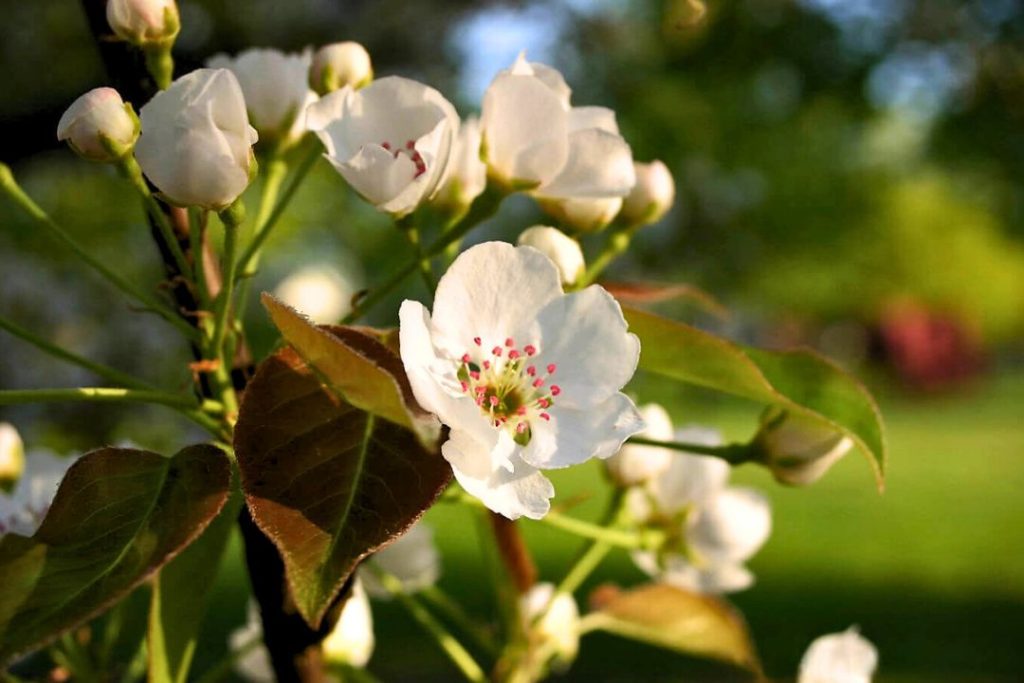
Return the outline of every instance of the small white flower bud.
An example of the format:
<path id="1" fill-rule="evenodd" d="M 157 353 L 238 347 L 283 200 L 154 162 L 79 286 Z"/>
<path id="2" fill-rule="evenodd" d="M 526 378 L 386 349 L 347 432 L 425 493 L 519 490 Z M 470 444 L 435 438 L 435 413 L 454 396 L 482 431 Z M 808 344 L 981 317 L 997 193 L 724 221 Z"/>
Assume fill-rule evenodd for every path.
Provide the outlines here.
<path id="1" fill-rule="evenodd" d="M 126 41 L 139 46 L 164 43 L 173 40 L 180 28 L 179 12 L 175 0 L 108 0 L 106 11 L 107 20 L 111 28 L 117 36 Z"/>
<path id="2" fill-rule="evenodd" d="M 23 442 L 17 430 L 10 423 L 0 423 L 0 485 L 11 483 L 19 479 L 23 472 L 25 463 Z"/>
<path id="3" fill-rule="evenodd" d="M 362 667 L 366 664 L 372 654 L 375 644 L 372 616 L 369 600 L 360 580 L 357 578 L 354 583 L 351 596 L 347 600 L 337 623 L 322 644 L 324 656 L 327 662 Z"/>
<path id="4" fill-rule="evenodd" d="M 336 269 L 324 266 L 312 266 L 300 270 L 289 276 L 278 285 L 274 293 L 276 297 L 305 315 L 318 324 L 335 324 L 351 310 L 351 300 L 356 291 L 355 286 Z"/>
<path id="5" fill-rule="evenodd" d="M 407 593 L 415 593 L 436 583 L 441 573 L 440 553 L 433 540 L 433 529 L 424 522 L 417 522 L 392 544 L 374 554 L 373 559 L 377 566 L 400 581 L 403 589 Z M 360 577 L 366 588 L 368 594 L 377 599 L 390 599 L 391 593 L 381 585 L 373 572 L 361 572 Z"/>
<path id="6" fill-rule="evenodd" d="M 348 41 L 323 46 L 314 55 L 309 74 L 309 86 L 321 96 L 347 86 L 360 88 L 370 83 L 374 77 L 370 55 L 362 45 L 356 42 Z"/>
<path id="7" fill-rule="evenodd" d="M 873 644 L 858 633 L 855 626 L 844 632 L 822 636 L 813 641 L 806 652 L 800 664 L 798 683 L 870 683 L 877 667 L 878 653 Z"/>
<path id="8" fill-rule="evenodd" d="M 799 486 L 815 483 L 836 462 L 852 449 L 853 443 L 851 439 L 823 422 L 787 411 L 773 410 L 766 413 L 754 442 L 754 447 L 763 463 L 770 468 L 776 480 L 786 485 Z"/>
<path id="9" fill-rule="evenodd" d="M 673 452 L 664 448 L 626 443 L 615 455 L 605 461 L 608 474 L 617 485 L 623 487 L 633 486 L 647 482 L 667 471 L 672 463 Z M 673 426 L 670 417 L 664 408 L 657 404 L 649 404 L 638 408 L 646 426 L 637 436 L 663 441 L 671 441 L 674 436 Z"/>
<path id="10" fill-rule="evenodd" d="M 528 625 L 536 618 L 543 616 L 535 626 L 535 634 L 540 637 L 541 641 L 552 649 L 554 654 L 554 669 L 561 671 L 567 669 L 576 657 L 579 646 L 579 612 L 575 600 L 571 595 L 563 593 L 556 594 L 554 585 L 550 583 L 538 583 L 520 598 L 520 609 Z"/>
<path id="11" fill-rule="evenodd" d="M 660 220 L 671 208 L 675 198 L 675 184 L 671 173 L 663 162 L 657 160 L 649 163 L 635 162 L 636 183 L 623 203 L 621 217 L 633 225 L 646 225 Z"/>
<path id="12" fill-rule="evenodd" d="M 139 134 L 139 122 L 129 106 L 125 103 L 117 91 L 107 86 L 91 90 L 75 100 L 62 116 L 58 124 L 57 134 L 58 140 L 67 142 L 78 154 L 87 159 L 104 162 L 112 162 L 130 153 Z"/>
<path id="13" fill-rule="evenodd" d="M 552 260 L 558 269 L 563 284 L 572 286 L 582 276 L 585 270 L 585 264 L 582 251 L 578 243 L 557 229 L 552 227 L 538 225 L 529 228 L 519 235 L 517 245 L 533 247 Z"/>

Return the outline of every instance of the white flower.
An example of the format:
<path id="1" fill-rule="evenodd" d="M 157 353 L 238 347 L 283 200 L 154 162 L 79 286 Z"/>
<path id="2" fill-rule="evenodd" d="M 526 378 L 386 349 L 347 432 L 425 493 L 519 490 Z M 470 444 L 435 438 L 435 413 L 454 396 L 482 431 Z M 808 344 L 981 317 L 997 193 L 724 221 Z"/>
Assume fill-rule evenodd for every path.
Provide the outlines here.
<path id="1" fill-rule="evenodd" d="M 324 655 L 326 661 L 358 667 L 364 667 L 373 652 L 375 641 L 373 630 L 372 615 L 366 593 L 358 579 L 356 579 L 349 597 L 335 626 L 322 643 Z M 235 672 L 243 679 L 252 683 L 272 683 L 276 680 L 268 650 L 262 642 L 263 632 L 259 608 L 254 600 L 250 600 L 247 607 L 247 620 L 244 626 L 233 631 L 229 636 L 229 650 L 237 652 L 247 647 L 245 654 L 237 658 L 234 663 Z M 333 676 L 327 676 L 328 681 L 337 681 Z M 257 641 L 258 645 L 253 648 L 250 644 Z"/>
<path id="2" fill-rule="evenodd" d="M 774 410 L 764 415 L 761 428 L 755 438 L 754 447 L 763 463 L 769 467 L 778 482 L 795 486 L 805 485 L 815 482 L 834 464 L 853 448 L 853 441 L 834 428 L 818 420 L 788 411 Z"/>
<path id="3" fill-rule="evenodd" d="M 355 285 L 341 273 L 332 267 L 323 265 L 306 267 L 290 275 L 278 285 L 274 292 L 275 296 L 302 313 L 318 324 L 331 324 L 336 323 L 351 310 L 351 301 L 357 290 Z"/>
<path id="4" fill-rule="evenodd" d="M 538 225 L 529 228 L 519 235 L 517 245 L 533 247 L 552 260 L 559 271 L 562 283 L 568 286 L 574 285 L 585 272 L 585 264 L 583 254 L 578 242 L 569 237 L 556 228 Z"/>
<path id="5" fill-rule="evenodd" d="M 5 422 L 0 424 L 0 485 L 18 480 L 25 467 L 24 449 L 22 439 L 14 426 Z M 0 496 L 4 495 L 0 491 Z"/>
<path id="6" fill-rule="evenodd" d="M 157 94 L 140 111 L 141 135 L 135 148 L 136 158 L 148 178 L 169 200 L 178 205 L 220 210 L 232 204 L 249 184 L 253 161 L 252 145 L 257 141 L 257 133 L 248 123 L 244 98 L 236 77 L 227 69 L 198 69 L 176 80 L 168 89 Z"/>
<path id="7" fill-rule="evenodd" d="M 416 523 L 402 536 L 390 545 L 374 554 L 372 560 L 378 567 L 400 581 L 405 592 L 414 593 L 436 583 L 441 573 L 440 554 L 433 540 L 433 529 L 422 521 Z M 368 592 L 372 597 L 382 599 L 390 598 L 391 593 L 381 585 L 372 572 L 360 572 L 360 576 Z"/>
<path id="8" fill-rule="evenodd" d="M 444 181 L 434 200 L 441 207 L 457 211 L 465 209 L 485 190 L 487 179 L 487 168 L 480 156 L 482 138 L 479 120 L 475 117 L 468 117 L 461 125 L 452 150 L 450 163 Z"/>
<path id="9" fill-rule="evenodd" d="M 261 141 L 265 143 L 278 142 L 286 145 L 295 142 L 305 133 L 305 109 L 318 98 L 307 84 L 311 58 L 309 50 L 298 54 L 288 54 L 272 49 L 248 49 L 233 58 L 226 55 L 217 55 L 208 60 L 207 67 L 229 69 L 236 77 L 242 90 L 250 123 L 257 131 Z"/>
<path id="10" fill-rule="evenodd" d="M 25 459 L 25 468 L 11 496 L 0 492 L 0 534 L 15 533 L 24 536 L 31 536 L 37 531 L 48 511 L 60 483 L 68 469 L 75 462 L 75 457 L 60 457 L 48 451 L 42 450 L 33 450 L 28 453 Z"/>
<path id="11" fill-rule="evenodd" d="M 113 161 L 130 151 L 139 134 L 138 122 L 117 91 L 107 86 L 92 90 L 77 98 L 60 118 L 57 130 L 58 141 L 66 141 L 80 155 L 87 159 L 106 162 Z"/>
<path id="12" fill-rule="evenodd" d="M 623 203 L 621 217 L 632 225 L 646 225 L 660 220 L 672 206 L 675 198 L 675 185 L 671 173 L 663 162 L 658 160 L 648 163 L 635 162 L 636 184 Z"/>
<path id="13" fill-rule="evenodd" d="M 563 293 L 558 271 L 549 259 L 533 248 L 489 241 L 461 253 L 437 286 L 433 315 L 419 302 L 405 301 L 400 310 L 400 352 L 417 400 L 450 428 L 450 438 L 441 448 L 460 484 L 492 510 L 513 519 L 523 515 L 537 519 L 546 515 L 554 489 L 541 470 L 565 467 L 616 453 L 624 440 L 644 427 L 633 402 L 620 391 L 636 370 L 640 347 L 638 338 L 629 332 L 617 301 L 597 285 L 569 294 Z"/>
<path id="14" fill-rule="evenodd" d="M 626 443 L 619 452 L 605 461 L 608 474 L 618 486 L 626 487 L 644 483 L 665 472 L 669 469 L 675 456 L 674 451 L 664 448 Z M 639 408 L 646 427 L 639 435 L 655 440 L 671 441 L 674 435 L 671 419 L 663 407 L 657 404 L 648 404 Z"/>
<path id="15" fill-rule="evenodd" d="M 633 552 L 634 562 L 645 572 L 667 583 L 704 593 L 721 593 L 742 590 L 752 585 L 754 578 L 744 565 L 763 545 L 769 536 L 771 527 L 770 507 L 765 497 L 750 489 L 726 486 L 729 470 L 728 463 L 713 457 L 674 452 L 670 467 L 659 476 L 648 482 L 646 491 L 632 491 L 628 501 L 634 518 L 665 527 L 671 540 L 675 535 L 682 539 L 677 545 L 672 543 L 659 554 L 648 552 Z M 676 434 L 679 441 L 705 445 L 720 445 L 721 437 L 714 431 L 691 427 Z"/>
<path id="16" fill-rule="evenodd" d="M 310 87 L 321 95 L 338 90 L 346 86 L 350 86 L 358 89 L 372 82 L 373 73 L 370 55 L 362 45 L 355 42 L 347 41 L 323 46 L 314 55 L 308 77 Z"/>
<path id="17" fill-rule="evenodd" d="M 482 108 L 482 121 L 485 156 L 491 175 L 506 186 L 522 189 L 531 189 L 536 196 L 546 199 L 594 199 L 625 196 L 633 186 L 635 179 L 630 148 L 618 133 L 614 112 L 602 107 L 571 107 L 569 89 L 559 71 L 542 64 L 528 63 L 521 53 L 514 65 L 498 74 L 485 93 Z"/>
<path id="18" fill-rule="evenodd" d="M 623 202 L 622 197 L 607 197 L 605 198 L 581 198 L 549 199 L 539 198 L 539 202 L 544 211 L 562 223 L 582 232 L 597 232 L 608 226 L 620 212 Z"/>
<path id="19" fill-rule="evenodd" d="M 534 634 L 539 636 L 542 644 L 554 653 L 556 668 L 564 669 L 576 658 L 579 646 L 579 613 L 577 605 L 572 595 L 564 593 L 556 593 L 554 584 L 549 583 L 537 583 L 520 597 L 520 609 L 527 629 L 535 619 L 541 618 L 534 628 Z"/>
<path id="20" fill-rule="evenodd" d="M 106 15 L 108 23 L 115 34 L 123 40 L 139 45 L 162 42 L 173 39 L 180 27 L 178 9 L 175 0 L 107 0 Z"/>
<path id="21" fill-rule="evenodd" d="M 844 632 L 822 636 L 812 642 L 801 661 L 798 683 L 870 683 L 877 667 L 878 657 L 877 651 L 870 641 L 861 636 L 854 626 Z"/>
<path id="22" fill-rule="evenodd" d="M 327 158 L 356 191 L 380 210 L 401 217 L 415 210 L 421 202 L 433 196 L 444 176 L 460 121 L 452 105 L 436 90 L 413 80 L 396 77 L 378 79 L 360 91 L 347 87 L 326 96 L 307 109 L 307 124 L 320 138 L 326 148 Z"/>

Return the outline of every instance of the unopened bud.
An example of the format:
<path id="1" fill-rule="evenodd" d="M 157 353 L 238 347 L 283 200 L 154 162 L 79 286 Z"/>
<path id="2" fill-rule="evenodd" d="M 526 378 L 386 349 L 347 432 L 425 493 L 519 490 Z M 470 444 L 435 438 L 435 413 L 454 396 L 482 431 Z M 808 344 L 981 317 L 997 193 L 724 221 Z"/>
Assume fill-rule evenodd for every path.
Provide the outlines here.
<path id="1" fill-rule="evenodd" d="M 358 667 L 364 666 L 372 654 L 375 644 L 371 609 L 367 595 L 358 577 L 353 586 L 352 593 L 344 605 L 337 623 L 322 644 L 324 657 L 327 662 Z"/>
<path id="2" fill-rule="evenodd" d="M 23 443 L 17 430 L 10 423 L 0 423 L 0 488 L 10 486 L 19 479 L 23 472 L 25 463 Z"/>
<path id="3" fill-rule="evenodd" d="M 564 593 L 556 593 L 555 586 L 549 583 L 538 583 L 520 598 L 520 609 L 527 623 L 539 618 L 539 622 L 534 625 L 534 632 L 545 646 L 550 647 L 554 654 L 553 669 L 564 672 L 577 656 L 579 644 L 579 614 L 578 607 L 572 595 Z"/>
<path id="4" fill-rule="evenodd" d="M 557 229 L 552 227 L 538 225 L 527 229 L 518 237 L 517 244 L 521 246 L 529 246 L 536 249 L 552 260 L 559 271 L 562 282 L 566 285 L 574 285 L 585 272 L 585 264 L 582 250 L 577 242 Z"/>
<path id="5" fill-rule="evenodd" d="M 812 642 L 801 661 L 798 679 L 798 683 L 870 683 L 878 665 L 878 652 L 874 645 L 858 633 L 857 629 L 853 627 L 844 632 L 821 636 Z"/>
<path id="6" fill-rule="evenodd" d="M 112 162 L 129 154 L 134 146 L 139 134 L 139 122 L 130 106 L 125 103 L 117 91 L 107 86 L 91 90 L 74 101 L 61 117 L 57 131 L 58 140 L 67 142 L 78 154 L 87 159 L 104 162 Z"/>
<path id="7" fill-rule="evenodd" d="M 361 44 L 349 41 L 322 46 L 314 55 L 309 75 L 309 86 L 321 96 L 347 86 L 360 88 L 370 83 L 374 79 L 370 55 Z"/>
<path id="8" fill-rule="evenodd" d="M 116 35 L 127 42 L 140 46 L 165 45 L 174 40 L 180 28 L 179 12 L 175 0 L 108 0 L 106 14 L 108 23 Z"/>
<path id="9" fill-rule="evenodd" d="M 636 183 L 628 196 L 624 200 L 620 217 L 632 225 L 647 225 L 660 220 L 671 208 L 675 198 L 675 184 L 671 173 L 663 162 L 657 160 L 649 163 L 635 162 Z"/>
<path id="10" fill-rule="evenodd" d="M 762 419 L 762 425 L 753 443 L 753 447 L 761 462 L 769 468 L 777 481 L 786 485 L 799 486 L 815 483 L 836 462 L 853 448 L 853 440 L 822 421 L 778 409 L 768 411 Z"/>

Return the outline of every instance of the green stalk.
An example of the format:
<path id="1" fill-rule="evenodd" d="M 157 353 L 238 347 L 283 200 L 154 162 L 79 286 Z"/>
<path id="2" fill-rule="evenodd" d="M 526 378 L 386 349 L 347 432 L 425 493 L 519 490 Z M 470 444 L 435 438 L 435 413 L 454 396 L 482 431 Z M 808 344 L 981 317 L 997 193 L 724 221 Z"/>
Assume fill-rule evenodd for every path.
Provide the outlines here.
<path id="1" fill-rule="evenodd" d="M 175 327 L 189 339 L 195 339 L 199 336 L 195 329 L 179 318 L 177 314 L 156 298 L 142 290 L 107 267 L 103 262 L 89 254 L 71 236 L 31 199 L 17 183 L 10 170 L 6 165 L 0 164 L 0 189 L 28 215 L 41 225 L 46 228 L 88 265 L 112 284 Z"/>
<path id="2" fill-rule="evenodd" d="M 478 647 L 489 654 L 496 655 L 498 649 L 496 644 L 488 633 L 484 632 L 480 625 L 474 622 L 458 603 L 438 587 L 434 585 L 420 590 L 418 594 L 421 598 L 460 629 L 464 633 L 471 638 Z"/>
<path id="3" fill-rule="evenodd" d="M 629 438 L 628 443 L 639 445 L 658 447 L 691 454 L 696 454 L 717 457 L 733 465 L 743 464 L 752 460 L 749 446 L 745 444 L 730 444 L 722 446 L 710 446 L 706 445 L 671 441 L 663 441 L 637 436 Z"/>
<path id="4" fill-rule="evenodd" d="M 598 255 L 588 266 L 582 278 L 575 284 L 574 289 L 581 289 L 593 283 L 613 261 L 628 250 L 633 235 L 639 226 L 621 226 L 613 226 L 609 231 L 608 239 L 603 249 Z"/>
<path id="5" fill-rule="evenodd" d="M 561 594 L 572 595 L 583 583 L 613 548 L 612 544 L 604 540 L 595 539 L 590 542 L 571 567 L 556 589 L 556 595 Z M 625 497 L 625 490 L 616 488 L 612 495 L 604 519 L 604 524 L 610 526 L 615 524 L 622 513 Z"/>

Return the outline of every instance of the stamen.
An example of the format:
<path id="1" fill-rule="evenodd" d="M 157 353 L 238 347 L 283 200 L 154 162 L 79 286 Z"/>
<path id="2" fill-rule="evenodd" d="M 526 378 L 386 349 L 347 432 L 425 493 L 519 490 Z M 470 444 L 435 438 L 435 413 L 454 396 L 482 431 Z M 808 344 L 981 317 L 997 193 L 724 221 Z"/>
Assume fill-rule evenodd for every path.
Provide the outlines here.
<path id="1" fill-rule="evenodd" d="M 471 358 L 467 352 L 466 354 L 465 354 L 461 357 L 461 361 L 465 364 L 467 364 L 471 362 Z"/>
<path id="2" fill-rule="evenodd" d="M 514 349 L 509 352 L 508 357 L 510 360 L 514 360 L 520 358 L 520 352 Z"/>
<path id="3" fill-rule="evenodd" d="M 505 346 L 510 348 L 514 347 L 514 340 L 510 337 L 505 339 Z"/>
<path id="4" fill-rule="evenodd" d="M 499 346 L 495 346 L 492 350 L 492 355 L 499 357 L 503 356 L 502 355 L 502 348 Z"/>
<path id="5" fill-rule="evenodd" d="M 550 416 L 547 412 L 543 412 L 538 416 L 546 421 L 550 421 Z"/>
<path id="6" fill-rule="evenodd" d="M 551 385 L 550 389 L 552 396 L 558 396 L 561 392 L 559 385 Z"/>
<path id="7" fill-rule="evenodd" d="M 552 363 L 552 364 L 547 365 L 547 371 L 549 374 L 553 374 L 556 372 L 556 368 L 557 368 L 556 364 Z"/>
<path id="8" fill-rule="evenodd" d="M 529 376 L 535 376 L 536 372 L 536 367 L 532 365 L 528 367 L 526 371 Z"/>
<path id="9" fill-rule="evenodd" d="M 536 354 L 536 348 L 532 345 L 527 345 L 524 349 L 524 350 L 528 356 L 532 356 Z"/>
<path id="10" fill-rule="evenodd" d="M 536 388 L 543 386 L 544 382 L 544 378 L 537 378 L 532 384 L 533 387 Z"/>
<path id="11" fill-rule="evenodd" d="M 479 337 L 474 337 L 473 341 L 477 346 L 481 346 L 482 342 L 481 338 Z"/>

